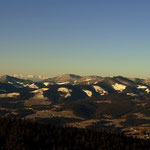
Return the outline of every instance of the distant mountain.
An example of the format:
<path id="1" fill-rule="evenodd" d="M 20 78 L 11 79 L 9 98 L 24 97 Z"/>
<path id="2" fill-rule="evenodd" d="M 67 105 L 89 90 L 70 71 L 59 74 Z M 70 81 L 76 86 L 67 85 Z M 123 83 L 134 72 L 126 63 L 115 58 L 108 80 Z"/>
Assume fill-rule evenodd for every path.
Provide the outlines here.
<path id="1" fill-rule="evenodd" d="M 52 84 L 72 84 L 77 80 L 81 78 L 81 76 L 73 74 L 66 74 L 64 75 L 58 76 L 51 78 L 48 79 L 43 81 L 47 82 L 50 82 Z"/>
<path id="2" fill-rule="evenodd" d="M 13 74 L 15 75 L 11 75 L 14 77 L 26 80 L 30 80 L 36 82 L 42 81 L 43 80 L 48 79 L 48 77 L 40 76 L 42 75 L 37 76 L 33 75 L 21 75 Z"/>
<path id="3" fill-rule="evenodd" d="M 44 82 L 49 82 L 51 84 L 60 84 L 58 85 L 67 84 L 76 84 L 74 85 L 79 84 L 93 84 L 103 79 L 102 77 L 98 76 L 81 76 L 73 74 L 66 74 L 64 75 L 63 75 L 51 78 L 44 80 Z"/>
<path id="4" fill-rule="evenodd" d="M 1 83 L 6 83 L 13 82 L 11 83 L 18 82 L 25 82 L 25 80 L 11 76 L 7 75 L 5 75 L 1 77 L 0 80 Z"/>

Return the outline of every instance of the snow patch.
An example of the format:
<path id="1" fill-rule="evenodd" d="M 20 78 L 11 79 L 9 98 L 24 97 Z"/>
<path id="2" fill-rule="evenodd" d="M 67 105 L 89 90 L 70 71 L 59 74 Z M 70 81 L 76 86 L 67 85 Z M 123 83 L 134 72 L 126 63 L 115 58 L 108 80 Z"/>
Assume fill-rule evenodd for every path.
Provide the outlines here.
<path id="1" fill-rule="evenodd" d="M 33 83 L 34 84 L 30 84 L 29 87 L 33 89 L 38 89 L 38 87 Z"/>
<path id="2" fill-rule="evenodd" d="M 137 94 L 131 93 L 127 93 L 127 95 L 134 96 L 139 96 Z"/>
<path id="3" fill-rule="evenodd" d="M 71 94 L 72 90 L 64 87 L 62 87 L 57 90 L 60 92 L 66 93 L 65 94 L 64 98 L 65 97 L 66 98 L 71 96 Z"/>
<path id="4" fill-rule="evenodd" d="M 0 98 L 4 98 L 8 97 L 13 98 L 14 97 L 15 98 L 21 95 L 19 94 L 21 93 L 8 93 L 6 94 L 0 94 Z"/>
<path id="5" fill-rule="evenodd" d="M 33 88 L 38 89 L 38 88 L 34 83 L 28 86 L 31 88 Z"/>
<path id="6" fill-rule="evenodd" d="M 34 97 L 32 97 L 32 99 L 36 99 L 47 100 L 49 98 L 45 97 L 44 98 L 43 92 L 49 90 L 48 88 L 43 88 L 36 90 L 32 91 L 32 93 L 35 93 Z"/>
<path id="7" fill-rule="evenodd" d="M 89 81 L 93 80 L 88 78 L 86 79 L 85 80 L 85 81 Z"/>
<path id="8" fill-rule="evenodd" d="M 15 83 L 23 85 L 24 83 L 16 81 L 18 82 Z"/>
<path id="9" fill-rule="evenodd" d="M 12 82 L 8 81 L 9 84 L 14 84 Z"/>
<path id="10" fill-rule="evenodd" d="M 41 92 L 46 91 L 50 89 L 48 88 L 43 88 L 36 90 L 32 91 L 32 93 L 43 93 Z"/>
<path id="11" fill-rule="evenodd" d="M 97 81 L 93 84 L 97 84 L 99 82 Z"/>
<path id="12" fill-rule="evenodd" d="M 77 80 L 75 80 L 74 83 L 77 83 Z"/>
<path id="13" fill-rule="evenodd" d="M 94 85 L 93 87 L 97 93 L 98 92 L 101 96 L 102 95 L 108 94 L 108 92 L 104 90 L 104 89 L 99 86 Z"/>
<path id="14" fill-rule="evenodd" d="M 150 89 L 147 88 L 145 91 L 148 93 L 150 93 Z"/>
<path id="15" fill-rule="evenodd" d="M 56 84 L 60 85 L 67 84 L 70 82 L 59 82 Z"/>
<path id="16" fill-rule="evenodd" d="M 46 86 L 47 86 L 51 83 L 47 82 L 42 83 Z"/>
<path id="17" fill-rule="evenodd" d="M 147 89 L 147 86 L 140 85 L 139 84 L 137 88 L 140 89 Z"/>
<path id="18" fill-rule="evenodd" d="M 47 100 L 46 96 L 45 98 L 43 94 L 44 93 L 37 93 L 37 95 L 36 93 L 32 99 L 36 99 Z"/>
<path id="19" fill-rule="evenodd" d="M 92 96 L 92 92 L 88 90 L 83 90 L 90 98 Z"/>
<path id="20" fill-rule="evenodd" d="M 116 83 L 115 85 L 112 85 L 114 89 L 121 92 L 126 89 L 126 86 L 125 85 Z"/>
<path id="21" fill-rule="evenodd" d="M 25 87 L 30 87 L 28 88 L 38 89 L 38 88 L 34 83 L 32 84 L 27 84 L 23 86 Z"/>

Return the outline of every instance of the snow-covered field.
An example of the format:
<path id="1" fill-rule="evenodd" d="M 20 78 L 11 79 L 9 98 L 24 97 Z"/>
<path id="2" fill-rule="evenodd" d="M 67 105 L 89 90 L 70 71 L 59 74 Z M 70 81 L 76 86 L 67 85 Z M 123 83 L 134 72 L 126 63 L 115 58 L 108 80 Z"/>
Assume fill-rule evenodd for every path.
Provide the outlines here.
<path id="1" fill-rule="evenodd" d="M 90 98 L 92 96 L 92 92 L 89 90 L 83 90 Z"/>
<path id="2" fill-rule="evenodd" d="M 109 93 L 99 86 L 95 85 L 94 85 L 93 87 L 97 93 L 98 92 L 100 95 L 104 95 Z"/>
<path id="3" fill-rule="evenodd" d="M 64 87 L 60 87 L 62 88 L 58 88 L 58 91 L 64 93 L 66 95 L 64 97 L 66 98 L 71 96 L 72 90 Z"/>
<path id="4" fill-rule="evenodd" d="M 126 89 L 126 86 L 122 84 L 115 83 L 115 84 L 111 86 L 116 90 L 121 92 Z"/>

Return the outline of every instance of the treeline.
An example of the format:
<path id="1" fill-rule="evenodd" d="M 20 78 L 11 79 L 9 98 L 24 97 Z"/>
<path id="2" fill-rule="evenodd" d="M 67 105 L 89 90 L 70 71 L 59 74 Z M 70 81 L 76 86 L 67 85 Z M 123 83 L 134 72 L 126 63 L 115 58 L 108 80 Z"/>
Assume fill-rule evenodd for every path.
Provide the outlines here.
<path id="1" fill-rule="evenodd" d="M 121 134 L 116 134 L 102 130 L 103 131 L 97 131 L 86 129 L 79 129 L 71 127 L 67 127 L 53 126 L 49 124 L 47 124 L 36 122 L 19 119 L 1 118 L 0 119 L 0 150 L 146 150 L 150 149 L 150 141 L 147 140 L 135 139 L 131 137 L 127 137 L 124 135 L 120 133 Z"/>

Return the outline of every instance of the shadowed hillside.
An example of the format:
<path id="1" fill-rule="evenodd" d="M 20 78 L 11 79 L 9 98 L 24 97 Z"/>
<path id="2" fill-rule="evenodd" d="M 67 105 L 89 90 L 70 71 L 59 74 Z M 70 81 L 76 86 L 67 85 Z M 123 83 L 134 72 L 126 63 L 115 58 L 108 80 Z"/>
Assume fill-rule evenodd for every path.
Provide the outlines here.
<path id="1" fill-rule="evenodd" d="M 146 150 L 150 149 L 150 141 L 135 139 L 131 137 L 127 137 L 122 134 L 116 134 L 102 130 L 98 132 L 93 130 L 84 129 L 80 129 L 69 127 L 65 127 L 53 126 L 49 124 L 44 124 L 37 122 L 33 122 L 19 119 L 1 118 L 0 119 L 0 149 L 3 150 L 84 150 L 82 149 L 89 150 L 130 150 L 128 149 L 135 150 Z"/>

